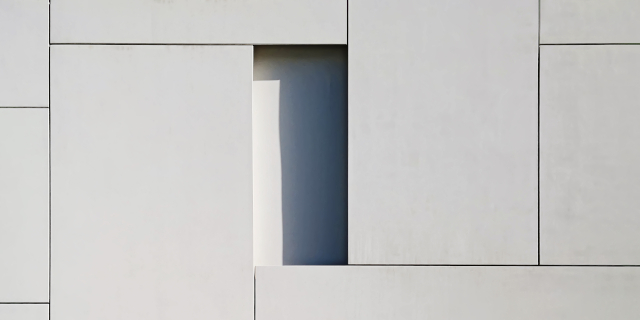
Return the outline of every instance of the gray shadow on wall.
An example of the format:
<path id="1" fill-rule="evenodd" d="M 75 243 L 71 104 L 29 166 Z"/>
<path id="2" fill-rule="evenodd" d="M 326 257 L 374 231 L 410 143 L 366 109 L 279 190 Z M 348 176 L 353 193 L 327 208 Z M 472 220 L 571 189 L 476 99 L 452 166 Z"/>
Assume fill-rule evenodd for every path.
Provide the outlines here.
<path id="1" fill-rule="evenodd" d="M 255 46 L 256 59 L 267 60 L 269 67 L 258 75 L 254 73 L 254 80 L 280 80 L 279 130 L 282 184 L 282 257 L 284 265 L 347 265 L 348 232 L 347 201 L 347 46 Z"/>

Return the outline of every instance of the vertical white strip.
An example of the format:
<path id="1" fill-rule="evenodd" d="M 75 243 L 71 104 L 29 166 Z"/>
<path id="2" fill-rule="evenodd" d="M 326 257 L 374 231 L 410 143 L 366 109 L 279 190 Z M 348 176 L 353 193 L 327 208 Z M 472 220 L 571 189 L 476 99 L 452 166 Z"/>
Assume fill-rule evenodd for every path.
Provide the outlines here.
<path id="1" fill-rule="evenodd" d="M 253 130 L 252 134 L 253 140 L 253 177 L 254 247 L 254 265 L 268 266 L 283 265 L 282 194 L 282 177 L 279 128 L 279 114 L 280 80 L 275 80 L 253 81 Z"/>

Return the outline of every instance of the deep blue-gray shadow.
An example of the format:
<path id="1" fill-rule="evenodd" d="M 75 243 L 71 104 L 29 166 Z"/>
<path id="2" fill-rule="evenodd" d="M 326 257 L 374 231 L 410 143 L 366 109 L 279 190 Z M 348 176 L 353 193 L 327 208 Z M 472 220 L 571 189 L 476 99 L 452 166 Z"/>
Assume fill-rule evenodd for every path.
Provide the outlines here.
<path id="1" fill-rule="evenodd" d="M 270 80 L 280 80 L 279 124 L 282 172 L 283 265 L 338 265 L 347 264 L 347 234 L 348 230 L 347 211 L 347 53 L 346 46 L 266 46 L 256 48 L 256 54 L 271 55 L 276 65 Z"/>

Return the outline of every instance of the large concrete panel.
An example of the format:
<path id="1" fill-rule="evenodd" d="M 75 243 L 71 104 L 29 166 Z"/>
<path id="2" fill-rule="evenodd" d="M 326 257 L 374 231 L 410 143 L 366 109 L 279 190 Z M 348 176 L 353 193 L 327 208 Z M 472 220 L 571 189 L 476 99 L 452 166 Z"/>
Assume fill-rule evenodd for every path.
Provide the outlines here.
<path id="1" fill-rule="evenodd" d="M 541 0 L 541 43 L 640 43 L 640 1 L 634 0 Z"/>
<path id="2" fill-rule="evenodd" d="M 48 55 L 49 33 L 48 23 L 49 5 L 47 0 L 1 0 L 0 5 L 0 107 L 48 106 Z"/>
<path id="3" fill-rule="evenodd" d="M 541 50 L 540 129 L 541 158 L 540 172 L 541 263 L 550 264 L 640 264 L 640 216 L 637 211 L 640 204 L 640 150 L 637 145 L 640 140 L 640 89 L 640 46 L 543 46 Z"/>
<path id="4" fill-rule="evenodd" d="M 561 267 L 356 267 L 258 267 L 256 275 L 256 320 L 304 319 L 309 320 L 371 320 L 396 319 L 465 320 L 469 319 L 488 320 L 509 320 L 513 319 L 530 320 L 576 320 L 625 319 L 634 320 L 640 318 L 640 268 Z"/>
<path id="5" fill-rule="evenodd" d="M 51 35 L 53 43 L 165 43 L 264 44 L 345 44 L 347 37 L 347 0 L 255 0 L 233 1 L 187 0 L 180 1 L 104 0 L 87 1 L 83 0 L 57 0 L 52 2 L 51 11 Z"/>
<path id="6" fill-rule="evenodd" d="M 5 304 L 0 306 L 0 319 L 7 320 L 49 320 L 49 304 L 18 304 L 20 305 L 12 304 Z"/>
<path id="7" fill-rule="evenodd" d="M 51 175 L 52 219 L 52 299 L 51 319 L 253 319 L 251 127 L 252 46 L 53 46 L 52 51 Z"/>
<path id="8" fill-rule="evenodd" d="M 347 264 L 347 55 L 346 46 L 256 46 L 254 59 L 253 116 L 254 265 L 292 265 Z"/>
<path id="9" fill-rule="evenodd" d="M 350 0 L 349 9 L 349 263 L 355 264 L 537 264 L 537 126 L 538 0 L 511 1 L 507 0 L 475 1 L 471 0 L 435 1 Z"/>
<path id="10" fill-rule="evenodd" d="M 48 302 L 49 266 L 49 117 L 47 108 L 28 109 L 0 108 L 0 302 Z"/>

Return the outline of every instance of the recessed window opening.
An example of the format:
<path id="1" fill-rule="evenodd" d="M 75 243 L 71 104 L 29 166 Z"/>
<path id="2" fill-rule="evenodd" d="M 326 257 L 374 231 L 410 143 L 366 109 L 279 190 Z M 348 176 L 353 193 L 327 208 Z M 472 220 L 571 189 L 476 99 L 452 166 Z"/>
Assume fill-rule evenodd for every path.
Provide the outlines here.
<path id="1" fill-rule="evenodd" d="M 253 107 L 254 264 L 258 266 L 271 265 L 347 265 L 347 46 L 255 46 L 254 58 Z"/>

